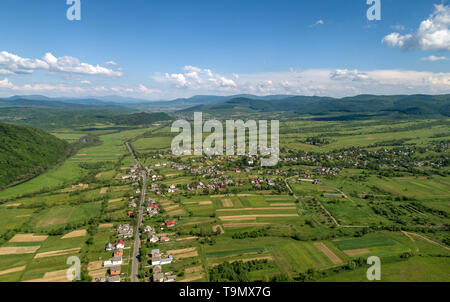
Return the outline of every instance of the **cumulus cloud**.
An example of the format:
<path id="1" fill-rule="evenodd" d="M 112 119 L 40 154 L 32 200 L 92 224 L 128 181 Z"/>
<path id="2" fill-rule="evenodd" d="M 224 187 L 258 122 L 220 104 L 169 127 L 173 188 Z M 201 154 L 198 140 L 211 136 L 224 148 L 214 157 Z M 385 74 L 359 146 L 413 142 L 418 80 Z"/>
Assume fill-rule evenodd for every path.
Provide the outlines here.
<path id="1" fill-rule="evenodd" d="M 337 80 L 344 80 L 357 81 L 366 80 L 369 78 L 367 74 L 359 71 L 355 69 L 355 70 L 342 69 L 338 69 L 330 73 L 330 79 Z"/>
<path id="2" fill-rule="evenodd" d="M 228 90 L 237 87 L 235 80 L 240 76 L 236 74 L 233 75 L 234 79 L 228 78 L 219 74 L 215 74 L 209 69 L 204 69 L 194 66 L 188 65 L 183 67 L 184 73 L 165 73 L 164 78 L 158 77 L 155 79 L 160 82 L 168 82 L 174 84 L 178 88 L 186 88 L 200 90 L 212 90 L 217 89 Z"/>
<path id="3" fill-rule="evenodd" d="M 438 56 L 430 55 L 430 56 L 422 58 L 421 60 L 424 61 L 431 61 L 433 62 L 438 61 L 445 61 L 450 59 L 444 56 Z"/>
<path id="4" fill-rule="evenodd" d="M 59 58 L 55 57 L 52 53 L 48 52 L 42 59 L 37 59 L 23 58 L 17 55 L 2 51 L 0 54 L 0 74 L 30 74 L 37 70 L 47 70 L 53 72 L 71 73 L 87 75 L 98 75 L 116 77 L 122 76 L 122 71 L 115 71 L 111 69 L 97 65 L 96 66 L 81 62 L 76 58 L 68 56 L 64 56 Z"/>
<path id="5" fill-rule="evenodd" d="M 149 88 L 142 84 L 140 84 L 138 88 L 138 89 L 141 93 L 148 94 L 156 94 L 162 92 L 158 89 L 153 89 Z"/>
<path id="6" fill-rule="evenodd" d="M 404 50 L 421 50 L 426 51 L 431 50 L 440 51 L 438 50 L 446 51 L 450 51 L 450 6 L 440 4 L 438 5 L 434 5 L 434 11 L 427 20 L 422 21 L 416 32 L 409 34 L 403 35 L 397 32 L 394 32 L 384 37 L 382 42 L 390 46 L 398 47 Z"/>
<path id="7" fill-rule="evenodd" d="M 89 64 L 80 62 L 77 58 L 66 56 L 58 58 L 50 53 L 46 53 L 43 59 L 49 65 L 49 70 L 63 72 L 80 74 L 91 75 L 102 75 L 107 76 L 118 77 L 122 76 L 122 72 L 109 69 L 98 65 L 94 66 Z"/>

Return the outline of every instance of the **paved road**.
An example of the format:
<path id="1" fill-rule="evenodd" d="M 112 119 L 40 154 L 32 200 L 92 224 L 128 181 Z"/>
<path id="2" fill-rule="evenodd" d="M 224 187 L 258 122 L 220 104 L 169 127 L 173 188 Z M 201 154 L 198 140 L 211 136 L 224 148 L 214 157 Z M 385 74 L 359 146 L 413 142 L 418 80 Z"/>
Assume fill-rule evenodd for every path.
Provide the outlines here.
<path id="1" fill-rule="evenodd" d="M 143 182 L 141 193 L 141 199 L 139 209 L 139 215 L 137 225 L 135 240 L 133 249 L 132 268 L 131 282 L 139 282 L 138 275 L 138 269 L 139 263 L 138 259 L 139 255 L 140 239 L 140 229 L 142 221 L 143 215 L 143 208 L 145 200 L 146 194 L 146 174 L 141 165 L 135 156 L 133 151 L 128 142 L 127 141 L 126 145 L 136 164 L 139 169 L 142 176 Z"/>

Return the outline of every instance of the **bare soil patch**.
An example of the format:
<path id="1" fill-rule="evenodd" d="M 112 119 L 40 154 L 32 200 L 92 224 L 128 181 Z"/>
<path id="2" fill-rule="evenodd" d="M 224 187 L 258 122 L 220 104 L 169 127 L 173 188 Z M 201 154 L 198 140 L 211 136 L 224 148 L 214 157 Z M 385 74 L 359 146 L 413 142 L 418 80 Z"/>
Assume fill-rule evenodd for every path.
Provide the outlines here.
<path id="1" fill-rule="evenodd" d="M 171 250 L 167 251 L 167 253 L 165 254 L 172 255 L 176 255 L 190 252 L 195 251 L 196 251 L 196 247 L 192 247 L 190 248 L 181 249 L 175 250 Z"/>
<path id="2" fill-rule="evenodd" d="M 11 238 L 9 242 L 40 242 L 44 241 L 49 237 L 45 235 L 41 236 L 36 236 L 33 234 L 17 234 L 12 238 Z"/>
<path id="3" fill-rule="evenodd" d="M 99 228 L 104 228 L 113 227 L 113 224 L 111 223 L 107 223 L 103 224 L 101 224 L 100 223 Z"/>
<path id="4" fill-rule="evenodd" d="M 88 271 L 92 271 L 101 269 L 102 267 L 103 261 L 100 260 L 100 261 L 89 262 L 88 267 L 87 266 Z"/>
<path id="5" fill-rule="evenodd" d="M 348 250 L 342 251 L 346 254 L 350 256 L 365 254 L 370 253 L 370 250 L 368 249 L 364 249 L 364 248 L 362 249 L 358 249 Z"/>
<path id="6" fill-rule="evenodd" d="M 19 266 L 21 267 L 17 267 L 1 271 L 0 270 L 0 275 L 4 275 L 17 272 L 21 272 L 21 271 L 25 270 L 26 266 Z"/>
<path id="7" fill-rule="evenodd" d="M 40 247 L 41 246 L 25 246 L 23 247 L 0 247 L 0 255 L 4 255 L 23 254 L 31 254 L 36 252 Z"/>
<path id="8" fill-rule="evenodd" d="M 343 263 L 341 259 L 328 248 L 324 243 L 320 242 L 315 242 L 314 245 L 319 249 L 336 265 Z"/>
<path id="9" fill-rule="evenodd" d="M 113 203 L 118 202 L 123 200 L 123 198 L 119 198 L 115 199 L 112 199 L 107 202 L 109 203 Z"/>
<path id="10" fill-rule="evenodd" d="M 222 220 L 223 221 L 231 221 L 250 220 L 256 220 L 256 218 L 268 218 L 287 217 L 296 217 L 299 215 L 297 214 L 263 214 L 259 215 L 247 215 L 227 216 L 219 216 L 218 218 Z"/>
<path id="11" fill-rule="evenodd" d="M 14 203 L 10 204 L 6 204 L 5 207 L 18 207 L 22 205 L 22 203 Z"/>
<path id="12" fill-rule="evenodd" d="M 201 279 L 203 278 L 203 274 L 201 275 L 189 277 L 179 281 L 180 282 L 190 282 Z"/>
<path id="13" fill-rule="evenodd" d="M 215 211 L 220 212 L 238 211 L 242 211 L 261 210 L 288 210 L 292 209 L 294 210 L 297 208 L 295 207 L 261 207 L 259 208 L 244 208 L 226 209 L 219 209 Z M 292 205 L 291 203 L 290 205 Z"/>
<path id="14" fill-rule="evenodd" d="M 37 254 L 36 254 L 34 258 L 36 259 L 40 258 L 44 258 L 58 256 L 70 254 L 79 252 L 82 249 L 80 248 L 71 248 L 73 249 L 60 250 L 45 252 Z"/>
<path id="15" fill-rule="evenodd" d="M 167 213 L 172 216 L 177 215 L 183 214 L 185 213 L 183 209 L 180 209 L 173 211 Z"/>
<path id="16" fill-rule="evenodd" d="M 67 271 L 66 269 L 64 270 L 49 272 L 45 273 L 44 277 L 42 278 L 24 281 L 27 282 L 69 282 L 71 281 L 67 279 Z"/>
<path id="17" fill-rule="evenodd" d="M 85 229 L 81 230 L 76 230 L 69 233 L 61 237 L 61 239 L 65 239 L 78 237 L 82 237 L 86 236 L 87 232 L 87 230 Z"/>
<path id="18" fill-rule="evenodd" d="M 217 230 L 220 230 L 220 234 L 223 234 L 224 232 L 224 230 L 222 226 L 221 225 L 217 225 L 212 227 L 213 232 L 217 232 Z"/>
<path id="19" fill-rule="evenodd" d="M 197 204 L 201 205 L 211 205 L 212 203 L 212 201 L 202 201 Z"/>
<path id="20" fill-rule="evenodd" d="M 108 190 L 108 188 L 106 187 L 100 189 L 100 194 L 106 194 Z"/>
<path id="21" fill-rule="evenodd" d="M 258 226 L 262 226 L 270 224 L 268 223 L 231 223 L 227 224 L 222 225 L 226 228 L 238 228 L 245 227 Z"/>

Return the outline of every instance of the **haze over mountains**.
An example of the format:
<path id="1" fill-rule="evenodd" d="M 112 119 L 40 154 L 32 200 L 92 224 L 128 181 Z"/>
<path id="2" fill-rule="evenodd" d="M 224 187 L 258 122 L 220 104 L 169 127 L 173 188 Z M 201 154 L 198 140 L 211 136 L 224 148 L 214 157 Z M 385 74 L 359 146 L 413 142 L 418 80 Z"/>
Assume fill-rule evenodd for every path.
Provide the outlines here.
<path id="1" fill-rule="evenodd" d="M 0 99 L 0 107 L 18 107 L 47 108 L 65 110 L 86 110 L 99 109 L 107 111 L 124 113 L 162 111 L 183 114 L 199 111 L 218 116 L 228 115 L 236 112 L 257 113 L 263 113 L 278 112 L 290 116 L 296 115 L 301 116 L 308 115 L 319 116 L 330 115 L 369 114 L 373 116 L 383 116 L 395 113 L 404 115 L 425 116 L 450 116 L 450 94 L 445 95 L 395 95 L 389 96 L 361 95 L 350 97 L 339 98 L 311 96 L 270 95 L 266 96 L 244 95 L 220 96 L 199 95 L 189 98 L 161 101 L 153 101 L 115 96 L 110 96 L 86 98 L 51 98 L 39 95 L 15 96 L 8 98 Z"/>

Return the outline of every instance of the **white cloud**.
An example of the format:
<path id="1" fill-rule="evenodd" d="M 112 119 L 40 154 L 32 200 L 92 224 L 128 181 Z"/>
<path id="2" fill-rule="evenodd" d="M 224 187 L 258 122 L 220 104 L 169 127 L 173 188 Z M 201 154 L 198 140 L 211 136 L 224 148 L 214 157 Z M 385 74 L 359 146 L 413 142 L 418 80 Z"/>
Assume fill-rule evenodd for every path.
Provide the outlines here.
<path id="1" fill-rule="evenodd" d="M 197 90 L 212 90 L 217 89 L 225 91 L 229 91 L 231 88 L 235 88 L 237 86 L 235 80 L 237 80 L 239 76 L 237 74 L 233 74 L 234 80 L 218 74 L 214 74 L 210 69 L 204 69 L 189 65 L 183 67 L 184 73 L 165 73 L 164 78 L 158 77 L 154 78 L 159 82 L 166 82 L 174 84 L 178 88 L 187 88 Z"/>
<path id="2" fill-rule="evenodd" d="M 430 55 L 430 56 L 422 58 L 421 60 L 424 61 L 431 61 L 433 62 L 438 61 L 445 61 L 450 59 L 444 56 L 438 56 Z"/>
<path id="3" fill-rule="evenodd" d="M 80 74 L 91 75 L 101 75 L 115 77 L 120 77 L 123 73 L 119 71 L 115 71 L 98 65 L 94 66 L 89 64 L 80 62 L 77 58 L 66 56 L 58 58 L 54 56 L 50 53 L 46 53 L 44 57 L 44 61 L 49 65 L 49 70 L 63 72 Z"/>
<path id="4" fill-rule="evenodd" d="M 156 94 L 161 93 L 161 91 L 157 89 L 153 89 L 149 88 L 142 84 L 140 84 L 138 88 L 139 91 L 143 93 L 148 95 L 149 94 Z"/>
<path id="5" fill-rule="evenodd" d="M 402 35 L 402 34 L 395 32 L 388 35 L 383 38 L 382 42 L 390 46 L 398 47 L 404 50 L 421 50 L 425 51 L 432 50 L 439 51 L 437 50 L 450 51 L 450 6 L 441 4 L 439 5 L 434 5 L 434 11 L 427 20 L 422 21 L 417 31 L 411 34 Z"/>
<path id="6" fill-rule="evenodd" d="M 115 71 L 98 65 L 94 66 L 87 63 L 80 62 L 77 58 L 66 56 L 58 58 L 49 52 L 41 59 L 35 59 L 23 58 L 14 54 L 9 53 L 3 50 L 0 54 L 0 70 L 1 74 L 30 74 L 37 70 L 47 70 L 53 72 L 71 73 L 89 75 L 98 75 L 116 77 L 120 77 L 123 73 L 120 71 Z"/>
<path id="7" fill-rule="evenodd" d="M 6 78 L 2 80 L 0 80 L 0 88 L 7 88 L 11 89 L 15 86 Z"/>
<path id="8" fill-rule="evenodd" d="M 359 72 L 358 70 L 338 69 L 337 69 L 330 74 L 330 79 L 339 80 L 344 80 L 357 81 L 366 80 L 370 77 L 365 73 Z"/>
<path id="9" fill-rule="evenodd" d="M 118 64 L 116 62 L 112 61 L 108 61 L 104 63 L 105 65 L 110 66 L 117 66 Z"/>
<path id="10" fill-rule="evenodd" d="M 166 73 L 165 76 L 166 79 L 176 84 L 177 87 L 187 87 L 189 83 L 187 81 L 184 75 L 182 74 L 170 74 Z"/>
<path id="11" fill-rule="evenodd" d="M 338 69 L 305 69 L 292 71 L 268 72 L 247 74 L 223 75 L 202 69 L 198 71 L 188 68 L 184 73 L 162 74 L 154 77 L 151 83 L 134 86 L 119 86 L 107 83 L 100 85 L 84 85 L 81 80 L 78 88 L 70 78 L 66 83 L 47 84 L 43 83 L 18 84 L 5 78 L 0 81 L 0 92 L 6 95 L 14 94 L 25 94 L 38 92 L 54 96 L 90 96 L 115 94 L 132 97 L 142 97 L 152 99 L 171 99 L 202 94 L 220 95 L 251 94 L 261 95 L 280 94 L 339 97 L 362 94 L 450 94 L 450 72 L 432 72 L 408 70 L 360 70 Z M 196 72 L 202 82 L 196 81 L 185 74 Z"/>
<path id="12" fill-rule="evenodd" d="M 16 55 L 9 53 L 3 50 L 0 54 L 0 64 L 4 69 L 2 70 L 7 70 L 15 74 L 27 73 L 31 73 L 37 69 L 48 69 L 48 64 L 43 61 L 38 59 L 34 59 L 22 58 Z"/>
<path id="13" fill-rule="evenodd" d="M 81 84 L 87 85 L 91 85 L 91 82 L 86 80 L 80 81 Z"/>
<path id="14" fill-rule="evenodd" d="M 321 19 L 320 19 L 313 24 L 308 27 L 314 27 L 322 25 L 326 24 L 325 23 L 325 21 Z"/>

